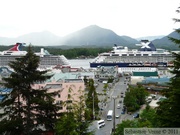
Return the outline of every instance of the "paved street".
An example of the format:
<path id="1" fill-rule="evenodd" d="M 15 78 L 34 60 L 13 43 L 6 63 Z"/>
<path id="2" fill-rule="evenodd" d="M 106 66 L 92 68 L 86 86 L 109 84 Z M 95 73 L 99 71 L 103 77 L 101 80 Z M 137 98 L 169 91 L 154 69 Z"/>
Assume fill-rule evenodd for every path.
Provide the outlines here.
<path id="1" fill-rule="evenodd" d="M 110 133 L 112 130 L 113 126 L 113 122 L 114 118 L 113 117 L 112 121 L 107 121 L 107 114 L 109 110 L 114 110 L 114 101 L 115 103 L 115 116 L 117 115 L 121 116 L 119 118 L 115 118 L 115 123 L 116 125 L 122 122 L 122 120 L 131 119 L 132 119 L 132 115 L 126 114 L 128 113 L 122 114 L 121 114 L 123 106 L 123 102 L 124 98 L 120 96 L 123 95 L 124 97 L 127 88 L 127 81 L 125 77 L 121 77 L 119 81 L 120 82 L 115 83 L 113 87 L 106 93 L 108 93 L 107 96 L 99 96 L 99 100 L 103 102 L 106 97 L 107 99 L 106 103 L 100 103 L 100 106 L 103 110 L 101 112 L 100 118 L 105 120 L 105 127 L 96 130 L 96 135 L 110 135 Z M 98 88 L 97 86 L 96 90 L 98 93 L 102 93 L 105 91 L 102 91 L 103 89 L 104 84 L 103 83 L 99 83 Z M 121 107 L 118 110 L 117 105 L 120 104 Z M 119 103 L 119 101 L 122 100 L 122 103 Z M 125 81 L 126 83 L 124 83 Z M 115 101 L 114 99 L 115 97 Z"/>

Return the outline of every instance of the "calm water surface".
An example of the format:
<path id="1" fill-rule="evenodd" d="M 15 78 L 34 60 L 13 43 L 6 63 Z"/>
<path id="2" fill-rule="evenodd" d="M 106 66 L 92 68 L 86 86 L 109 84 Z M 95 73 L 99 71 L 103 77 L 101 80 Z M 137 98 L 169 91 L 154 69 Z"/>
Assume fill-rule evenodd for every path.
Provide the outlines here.
<path id="1" fill-rule="evenodd" d="M 71 62 L 70 63 L 72 68 L 80 68 L 81 67 L 85 69 L 89 69 L 90 68 L 90 64 L 88 64 L 94 60 L 95 59 L 71 59 L 67 61 Z"/>

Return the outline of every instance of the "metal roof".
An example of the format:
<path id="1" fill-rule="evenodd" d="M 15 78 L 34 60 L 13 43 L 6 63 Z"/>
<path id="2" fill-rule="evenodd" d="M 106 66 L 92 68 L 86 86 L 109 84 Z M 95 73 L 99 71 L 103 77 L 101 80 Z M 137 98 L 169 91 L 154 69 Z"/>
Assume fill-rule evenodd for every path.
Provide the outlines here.
<path id="1" fill-rule="evenodd" d="M 133 72 L 133 76 L 139 76 L 150 77 L 154 77 L 152 76 L 157 77 L 158 76 L 158 72 L 156 71 L 154 72 Z"/>

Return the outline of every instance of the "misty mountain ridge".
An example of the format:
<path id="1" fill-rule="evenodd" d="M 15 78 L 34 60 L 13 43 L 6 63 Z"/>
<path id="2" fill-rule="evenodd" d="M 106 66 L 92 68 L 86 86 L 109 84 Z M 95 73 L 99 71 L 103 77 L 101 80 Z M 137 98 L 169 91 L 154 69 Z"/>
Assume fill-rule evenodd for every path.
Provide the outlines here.
<path id="1" fill-rule="evenodd" d="M 91 45 L 104 46 L 116 44 L 127 45 L 129 44 L 129 41 L 122 37 L 117 35 L 116 33 L 111 30 L 102 28 L 96 25 L 92 25 L 88 27 L 86 27 L 80 30 L 68 35 L 69 36 L 64 37 L 61 43 L 61 44 L 68 45 Z M 135 39 L 134 42 L 137 42 Z M 130 40 L 130 37 L 129 38 Z"/>
<path id="2" fill-rule="evenodd" d="M 156 39 L 160 39 L 166 36 L 164 35 L 160 35 L 156 36 L 153 36 L 141 37 L 135 39 L 139 41 L 142 40 L 147 40 L 152 41 Z"/>
<path id="3" fill-rule="evenodd" d="M 0 37 L 0 45 L 11 45 L 16 43 L 17 42 L 21 42 L 34 45 L 37 46 L 60 46 L 64 45 L 71 46 L 95 46 L 100 47 L 111 46 L 115 44 L 125 46 L 131 47 L 135 47 L 135 44 L 140 43 L 138 42 L 142 39 L 147 39 L 151 41 L 156 45 L 154 46 L 168 46 L 173 43 L 172 42 L 168 40 L 167 36 L 156 36 L 143 37 L 135 39 L 125 35 L 124 36 L 120 36 L 111 30 L 99 27 L 100 26 L 95 25 L 91 25 L 89 26 L 72 33 L 67 35 L 68 36 L 61 37 L 57 36 L 49 31 L 35 32 L 23 35 L 16 38 L 14 38 Z M 168 36 L 177 37 L 177 32 L 173 32 L 168 35 Z"/>

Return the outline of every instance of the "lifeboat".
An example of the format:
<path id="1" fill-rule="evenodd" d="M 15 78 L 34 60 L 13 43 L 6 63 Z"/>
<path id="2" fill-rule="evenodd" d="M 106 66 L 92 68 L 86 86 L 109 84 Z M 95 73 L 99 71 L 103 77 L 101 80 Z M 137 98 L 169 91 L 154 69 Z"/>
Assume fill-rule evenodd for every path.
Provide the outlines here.
<path id="1" fill-rule="evenodd" d="M 169 67 L 173 67 L 174 66 L 173 62 L 168 62 L 167 65 Z"/>
<path id="2" fill-rule="evenodd" d="M 145 61 L 144 66 L 151 66 L 151 63 L 147 62 L 146 63 Z"/>

